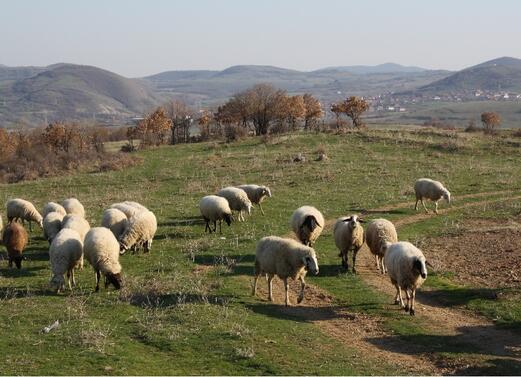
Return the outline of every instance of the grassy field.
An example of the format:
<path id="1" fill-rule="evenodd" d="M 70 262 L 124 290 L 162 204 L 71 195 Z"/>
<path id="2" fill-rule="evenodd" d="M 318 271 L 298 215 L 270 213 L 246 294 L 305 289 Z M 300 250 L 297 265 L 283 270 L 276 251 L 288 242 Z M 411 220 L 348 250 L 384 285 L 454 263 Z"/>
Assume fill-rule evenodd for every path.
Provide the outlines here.
<path id="1" fill-rule="evenodd" d="M 83 201 L 91 226 L 99 225 L 103 210 L 115 201 L 137 200 L 155 212 L 159 228 L 150 255 L 128 254 L 121 257 L 125 286 L 121 291 L 103 290 L 94 294 L 94 275 L 89 265 L 77 275 L 78 287 L 59 296 L 49 291 L 48 245 L 39 230 L 33 231 L 26 255 L 28 260 L 20 271 L 8 269 L 6 260 L 0 262 L 0 344 L 4 357 L 0 358 L 0 370 L 3 375 L 32 374 L 129 374 L 133 375 L 196 374 L 255 375 L 259 374 L 320 375 L 371 374 L 520 374 L 521 310 L 519 286 L 486 288 L 458 280 L 450 268 L 432 271 L 418 299 L 420 309 L 414 318 L 390 305 L 393 298 L 386 279 L 376 274 L 366 249 L 360 253 L 362 267 L 357 275 L 342 272 L 329 226 L 316 244 L 321 273 L 307 279 L 309 286 L 305 301 L 299 306 L 284 309 L 279 283 L 275 303 L 268 303 L 263 289 L 257 298 L 250 295 L 255 243 L 265 235 L 289 235 L 288 219 L 294 209 L 306 203 L 320 208 L 328 222 L 347 213 L 364 213 L 367 219 L 385 216 L 399 225 L 399 236 L 422 247 L 428 258 L 436 256 L 429 249 L 429 242 L 463 232 L 467 221 L 492 218 L 498 221 L 521 221 L 521 141 L 507 137 L 488 138 L 481 135 L 423 130 L 368 130 L 344 135 L 307 134 L 276 137 L 266 142 L 256 138 L 230 144 L 212 143 L 170 146 L 138 152 L 144 159 L 143 165 L 122 171 L 102 173 L 81 172 L 76 175 L 0 186 L 0 200 L 19 196 L 32 201 L 40 208 L 48 201 L 74 196 Z M 245 183 L 269 184 L 274 195 L 263 204 L 266 216 L 255 210 L 247 221 L 223 228 L 223 234 L 205 235 L 197 205 L 200 198 L 224 186 Z M 455 202 L 438 216 L 418 214 L 413 210 L 413 181 L 426 175 L 447 183 Z M 309 159 L 304 163 L 292 163 L 292 157 L 302 151 Z M 47 334 L 40 331 L 58 319 L 60 326 Z M 329 161 L 314 161 L 318 150 L 326 151 Z"/>

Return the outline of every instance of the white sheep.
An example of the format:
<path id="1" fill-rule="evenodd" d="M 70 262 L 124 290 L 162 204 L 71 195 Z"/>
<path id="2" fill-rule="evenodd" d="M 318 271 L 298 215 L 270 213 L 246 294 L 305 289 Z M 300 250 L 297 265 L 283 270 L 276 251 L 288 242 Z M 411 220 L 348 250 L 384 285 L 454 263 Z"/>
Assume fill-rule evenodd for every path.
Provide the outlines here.
<path id="1" fill-rule="evenodd" d="M 417 248 L 409 242 L 397 242 L 388 245 L 384 260 L 390 279 L 396 290 L 395 304 L 400 304 L 403 309 L 411 315 L 415 315 L 415 299 L 416 289 L 422 285 L 427 276 L 426 261 L 422 251 Z M 408 305 L 404 305 L 401 290 L 405 290 Z"/>
<path id="2" fill-rule="evenodd" d="M 44 218 L 43 223 L 43 232 L 44 236 L 48 241 L 50 245 L 54 239 L 62 228 L 62 223 L 64 216 L 62 213 L 52 211 L 48 213 Z"/>
<path id="3" fill-rule="evenodd" d="M 157 230 L 157 220 L 155 215 L 150 211 L 146 210 L 142 210 L 129 219 L 125 228 L 122 234 L 119 238 L 119 241 L 121 254 L 123 254 L 130 248 L 134 246 L 138 247 L 143 245 L 145 253 L 148 253 L 151 249 L 153 239 Z"/>
<path id="4" fill-rule="evenodd" d="M 267 197 L 271 197 L 272 196 L 270 188 L 266 186 L 262 186 L 253 184 L 244 184 L 237 187 L 245 191 L 248 197 L 252 204 L 257 204 L 260 209 L 262 214 L 265 215 L 261 204 L 263 200 Z"/>
<path id="5" fill-rule="evenodd" d="M 420 200 L 426 213 L 428 212 L 423 199 L 425 198 L 435 202 L 435 213 L 438 214 L 438 201 L 443 198 L 450 204 L 451 200 L 451 195 L 449 191 L 445 188 L 441 182 L 433 180 L 426 178 L 421 178 L 416 181 L 414 188 L 416 197 L 415 210 L 418 210 L 418 203 Z"/>
<path id="6" fill-rule="evenodd" d="M 340 252 L 339 256 L 342 258 L 342 266 L 347 270 L 349 270 L 348 259 L 348 253 L 352 248 L 352 269 L 353 273 L 357 273 L 355 266 L 357 253 L 364 244 L 364 231 L 361 223 L 366 222 L 356 215 L 352 215 L 339 218 L 335 224 L 333 232 L 335 243 Z"/>
<path id="7" fill-rule="evenodd" d="M 31 225 L 32 221 L 36 222 L 43 229 L 43 218 L 32 203 L 23 199 L 16 198 L 7 201 L 6 205 L 8 222 L 13 222 L 11 221 L 20 219 L 23 223 L 28 220 L 29 224 L 30 231 L 32 231 L 32 227 Z"/>
<path id="8" fill-rule="evenodd" d="M 87 233 L 90 229 L 90 225 L 87 220 L 79 215 L 73 214 L 69 214 L 63 218 L 62 223 L 62 229 L 72 229 L 78 232 L 80 236 L 81 241 L 84 242 L 85 237 Z M 83 258 L 82 258 L 79 265 L 80 268 L 83 269 L 84 263 Z"/>
<path id="9" fill-rule="evenodd" d="M 104 211 L 102 217 L 101 226 L 105 227 L 111 230 L 118 240 L 123 233 L 128 223 L 128 218 L 123 212 L 116 208 L 109 208 Z"/>
<path id="10" fill-rule="evenodd" d="M 311 206 L 302 206 L 293 212 L 290 221 L 291 228 L 299 240 L 305 245 L 312 246 L 321 233 L 325 225 L 324 218 L 320 211 Z"/>
<path id="11" fill-rule="evenodd" d="M 64 216 L 68 215 L 65 209 L 62 205 L 54 202 L 48 202 L 43 208 L 42 213 L 42 217 L 45 218 L 48 213 L 52 212 L 56 212 L 61 214 Z"/>
<path id="12" fill-rule="evenodd" d="M 116 289 L 120 289 L 122 282 L 121 272 L 122 268 L 119 262 L 119 245 L 118 241 L 110 230 L 104 227 L 95 227 L 90 229 L 85 238 L 83 250 L 86 258 L 93 268 L 96 274 L 96 285 L 95 292 L 99 291 L 99 282 L 102 272 L 105 277 L 105 289 L 109 284 L 113 284 Z"/>
<path id="13" fill-rule="evenodd" d="M 285 288 L 285 305 L 289 306 L 288 278 L 297 279 L 301 281 L 301 290 L 298 297 L 297 302 L 301 303 L 304 297 L 304 291 L 306 284 L 304 279 L 308 271 L 315 275 L 319 273 L 319 267 L 315 252 L 313 248 L 303 245 L 297 241 L 292 239 L 271 236 L 262 238 L 258 243 L 256 250 L 254 278 L 253 283 L 252 296 L 256 295 L 257 282 L 260 275 L 267 275 L 268 287 L 268 299 L 273 302 L 272 287 L 272 279 L 276 275 L 283 280 Z"/>
<path id="14" fill-rule="evenodd" d="M 135 206 L 129 204 L 125 202 L 119 202 L 121 203 L 116 203 L 112 204 L 109 208 L 114 208 L 119 210 L 125 214 L 127 218 L 128 219 L 129 219 L 141 211 L 143 210 Z"/>
<path id="15" fill-rule="evenodd" d="M 235 187 L 225 187 L 219 191 L 216 195 L 224 198 L 228 201 L 230 209 L 233 211 L 239 211 L 238 221 L 244 221 L 245 219 L 243 213 L 245 210 L 250 216 L 252 207 L 252 203 L 248 197 L 247 193 L 243 190 L 239 188 Z"/>
<path id="16" fill-rule="evenodd" d="M 85 218 L 85 212 L 84 207 L 78 199 L 74 198 L 68 198 L 68 199 L 63 200 L 62 205 L 67 213 L 68 214 L 74 214 L 82 217 Z"/>
<path id="17" fill-rule="evenodd" d="M 385 219 L 381 218 L 379 219 L 375 219 L 370 222 L 367 227 L 365 236 L 366 242 L 371 252 L 375 257 L 377 269 L 381 271 L 382 275 L 386 273 L 386 270 L 384 262 L 384 258 L 386 251 L 386 243 L 393 243 L 398 241 L 398 237 L 396 229 L 393 223 Z"/>
<path id="18" fill-rule="evenodd" d="M 202 198 L 199 203 L 200 212 L 206 224 L 205 228 L 205 232 L 208 230 L 210 234 L 212 230 L 210 226 L 210 222 L 214 222 L 214 227 L 213 231 L 215 232 L 217 227 L 217 221 L 219 221 L 220 234 L 222 230 L 221 224 L 223 219 L 229 227 L 233 219 L 232 213 L 228 201 L 224 198 L 219 196 L 213 195 L 209 195 Z"/>
<path id="19" fill-rule="evenodd" d="M 65 283 L 64 274 L 67 273 L 67 278 L 69 290 L 72 290 L 71 281 L 73 286 L 76 286 L 74 274 L 74 268 L 79 266 L 83 253 L 83 244 L 78 233 L 72 229 L 62 229 L 51 242 L 49 252 L 51 268 L 53 275 L 50 281 L 50 285 L 55 289 L 57 293 L 65 289 Z"/>

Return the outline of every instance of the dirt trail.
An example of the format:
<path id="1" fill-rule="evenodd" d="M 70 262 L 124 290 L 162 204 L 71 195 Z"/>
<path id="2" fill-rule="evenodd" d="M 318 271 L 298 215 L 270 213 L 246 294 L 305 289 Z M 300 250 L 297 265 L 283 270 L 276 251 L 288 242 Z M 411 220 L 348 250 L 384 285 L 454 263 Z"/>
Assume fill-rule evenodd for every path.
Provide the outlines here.
<path id="1" fill-rule="evenodd" d="M 315 324 L 326 333 L 348 346 L 360 350 L 360 355 L 369 356 L 390 364 L 397 364 L 409 373 L 422 374 L 476 373 L 476 364 L 481 364 L 491 359 L 517 363 L 521 362 L 521 338 L 512 332 L 498 328 L 490 321 L 464 309 L 442 306 L 425 291 L 417 293 L 417 313 L 428 325 L 432 344 L 421 346 L 405 340 L 386 331 L 381 324 L 382 320 L 373 316 L 349 312 L 349 308 L 336 306 L 331 296 L 317 287 L 308 285 L 304 303 L 300 306 L 277 309 L 284 313 Z M 376 269 L 374 259 L 365 245 L 357 260 L 357 270 L 361 279 L 374 289 L 386 293 L 391 304 L 395 291 L 387 277 L 383 277 Z M 503 200 L 521 200 L 521 195 L 499 199 L 483 200 L 450 207 L 440 210 L 440 215 L 465 208 L 489 204 Z M 420 213 L 402 218 L 395 222 L 398 227 L 431 218 L 433 214 Z M 455 359 L 446 359 L 432 353 L 433 347 L 437 352 L 447 349 L 457 353 L 458 348 L 464 349 L 467 353 Z M 460 198 L 479 198 L 504 194 L 512 194 L 514 191 L 498 191 L 461 196 Z M 274 290 L 275 302 L 282 303 L 284 290 L 281 282 L 275 279 Z M 410 206 L 410 202 L 369 211 L 373 213 L 389 211 Z M 293 303 L 299 289 L 298 283 L 292 283 L 290 297 Z M 259 293 L 262 297 L 266 297 L 266 287 L 261 282 Z M 335 220 L 328 220 L 325 231 L 329 231 Z M 388 309 L 398 311 L 399 307 L 389 304 Z"/>

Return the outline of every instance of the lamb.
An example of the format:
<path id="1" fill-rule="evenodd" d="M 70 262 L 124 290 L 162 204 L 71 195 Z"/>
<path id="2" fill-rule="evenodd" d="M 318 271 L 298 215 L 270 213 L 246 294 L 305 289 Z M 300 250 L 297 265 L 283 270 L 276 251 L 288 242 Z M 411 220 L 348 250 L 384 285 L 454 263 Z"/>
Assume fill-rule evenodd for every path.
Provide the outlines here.
<path id="1" fill-rule="evenodd" d="M 209 195 L 202 198 L 199 203 L 200 212 L 206 223 L 205 232 L 208 230 L 210 234 L 212 231 L 210 224 L 211 220 L 214 224 L 213 232 L 215 232 L 217 227 L 217 221 L 219 221 L 220 234 L 222 230 L 221 224 L 223 219 L 229 227 L 233 219 L 232 213 L 228 201 L 224 198 L 219 196 L 213 195 Z"/>
<path id="2" fill-rule="evenodd" d="M 77 198 L 68 198 L 63 201 L 62 204 L 68 215 L 69 214 L 74 214 L 82 217 L 85 218 L 85 212 L 84 207 Z"/>
<path id="3" fill-rule="evenodd" d="M 309 206 L 302 206 L 293 212 L 290 221 L 291 228 L 301 242 L 307 246 L 312 246 L 321 233 L 325 224 L 323 215 L 315 207 Z"/>
<path id="4" fill-rule="evenodd" d="M 105 227 L 111 230 L 115 237 L 116 237 L 118 240 L 123 233 L 128 223 L 127 216 L 121 211 L 116 208 L 109 208 L 104 211 L 101 223 L 101 226 Z"/>
<path id="5" fill-rule="evenodd" d="M 251 203 L 258 205 L 263 216 L 265 214 L 262 207 L 261 203 L 266 197 L 270 197 L 272 196 L 270 188 L 266 186 L 261 186 L 253 184 L 244 184 L 237 187 L 245 191 Z"/>
<path id="6" fill-rule="evenodd" d="M 121 203 L 116 203 L 112 204 L 109 208 L 114 208 L 119 210 L 125 214 L 128 220 L 143 209 L 138 208 L 135 206 L 128 204 L 128 202 L 119 202 Z"/>
<path id="7" fill-rule="evenodd" d="M 157 223 L 156 216 L 150 211 L 146 210 L 142 210 L 129 219 L 123 232 L 119 239 L 120 249 L 121 254 L 124 254 L 130 247 L 144 245 L 144 252 L 147 253 L 150 251 L 153 239 L 157 230 Z"/>
<path id="8" fill-rule="evenodd" d="M 50 245 L 53 240 L 62 228 L 62 221 L 65 216 L 61 213 L 52 211 L 48 213 L 45 217 L 43 221 L 43 232 L 44 236 L 48 241 Z"/>
<path id="9" fill-rule="evenodd" d="M 443 198 L 450 204 L 451 200 L 451 195 L 449 191 L 445 188 L 441 182 L 432 180 L 427 178 L 421 178 L 416 181 L 414 188 L 416 197 L 415 210 L 418 210 L 418 203 L 420 200 L 426 213 L 428 212 L 423 199 L 425 198 L 435 202 L 435 213 L 438 214 L 438 201 Z"/>
<path id="10" fill-rule="evenodd" d="M 292 239 L 272 236 L 262 238 L 258 243 L 256 250 L 255 266 L 252 296 L 256 296 L 257 282 L 260 274 L 267 275 L 269 300 L 273 302 L 272 287 L 272 279 L 276 275 L 283 280 L 285 288 L 285 305 L 289 306 L 288 278 L 290 277 L 294 280 L 298 279 L 301 283 L 301 289 L 296 303 L 301 303 L 304 298 L 304 291 L 306 284 L 304 279 L 308 271 L 315 275 L 319 273 L 319 267 L 315 252 L 313 248 L 303 245 L 297 241 Z"/>
<path id="11" fill-rule="evenodd" d="M 23 222 L 28 220 L 30 231 L 32 231 L 32 227 L 31 225 L 32 221 L 36 222 L 43 229 L 43 218 L 32 203 L 23 199 L 18 198 L 7 201 L 6 205 L 8 222 L 12 222 L 14 220 L 20 220 Z"/>
<path id="12" fill-rule="evenodd" d="M 22 260 L 26 258 L 23 257 L 23 252 L 28 242 L 28 236 L 27 232 L 24 227 L 20 224 L 16 222 L 11 222 L 4 228 L 2 240 L 7 250 L 8 256 L 8 264 L 11 268 L 14 261 L 17 268 L 21 269 Z"/>
<path id="13" fill-rule="evenodd" d="M 45 218 L 46 217 L 48 213 L 55 212 L 59 213 L 66 217 L 67 213 L 65 209 L 62 205 L 61 205 L 57 203 L 53 202 L 49 202 L 43 207 L 42 214 L 43 218 Z"/>
<path id="14" fill-rule="evenodd" d="M 400 304 L 403 309 L 411 315 L 415 315 L 415 299 L 416 289 L 422 285 L 427 276 L 426 261 L 422 251 L 417 248 L 409 242 L 397 242 L 388 245 L 384 261 L 392 283 L 395 287 L 397 291 L 395 299 L 395 304 Z M 401 292 L 402 289 L 406 291 L 407 305 L 404 305 Z"/>
<path id="15" fill-rule="evenodd" d="M 360 223 L 364 223 L 365 221 L 356 215 L 350 215 L 352 216 L 339 218 L 335 224 L 333 232 L 335 243 L 340 252 L 339 256 L 342 258 L 342 265 L 347 271 L 349 270 L 348 259 L 348 253 L 351 248 L 353 250 L 352 257 L 352 272 L 356 274 L 356 270 L 355 266 L 357 253 L 364 244 L 364 231 Z"/>
<path id="16" fill-rule="evenodd" d="M 92 266 L 96 274 L 96 285 L 95 292 L 99 292 L 99 282 L 102 272 L 105 277 L 105 289 L 111 283 L 116 289 L 120 289 L 122 285 L 122 279 L 121 274 L 122 268 L 119 262 L 119 245 L 118 241 L 110 230 L 104 227 L 94 227 L 86 234 L 83 248 L 85 257 Z"/>
<path id="17" fill-rule="evenodd" d="M 67 273 L 67 278 L 69 290 L 72 290 L 71 281 L 73 286 L 76 286 L 74 275 L 74 268 L 79 266 L 83 255 L 83 244 L 78 233 L 72 229 L 62 229 L 52 241 L 49 252 L 51 268 L 53 275 L 50 281 L 50 285 L 58 293 L 64 290 L 65 284 L 64 274 Z"/>
<path id="18" fill-rule="evenodd" d="M 386 251 L 387 243 L 391 243 L 398 242 L 398 238 L 396 229 L 393 223 L 385 219 L 381 218 L 372 220 L 367 227 L 366 232 L 366 242 L 371 252 L 375 257 L 377 269 L 381 271 L 382 275 L 386 273 L 386 270 L 384 262 L 384 258 Z"/>
<path id="19" fill-rule="evenodd" d="M 224 198 L 228 201 L 230 209 L 233 211 L 239 211 L 238 220 L 241 221 L 245 221 L 243 211 L 245 211 L 250 215 L 251 213 L 252 203 L 248 197 L 247 193 L 243 190 L 239 188 L 235 187 L 227 187 L 220 190 L 216 195 Z"/>

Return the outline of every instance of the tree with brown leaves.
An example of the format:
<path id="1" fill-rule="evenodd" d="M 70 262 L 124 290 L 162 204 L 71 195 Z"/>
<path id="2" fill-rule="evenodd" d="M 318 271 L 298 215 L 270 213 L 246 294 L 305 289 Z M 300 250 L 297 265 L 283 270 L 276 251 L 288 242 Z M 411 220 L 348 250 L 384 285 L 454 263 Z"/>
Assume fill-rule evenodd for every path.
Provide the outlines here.
<path id="1" fill-rule="evenodd" d="M 306 92 L 303 96 L 304 105 L 305 109 L 304 122 L 304 129 L 307 130 L 314 126 L 319 119 L 323 116 L 323 112 L 322 107 L 319 101 L 310 94 Z"/>
<path id="2" fill-rule="evenodd" d="M 501 118 L 499 114 L 495 112 L 485 112 L 481 114 L 481 122 L 482 122 L 485 133 L 490 134 L 496 133 L 496 129 L 500 127 L 501 122 Z"/>
<path id="3" fill-rule="evenodd" d="M 345 100 L 342 104 L 342 110 L 352 121 L 354 128 L 360 128 L 363 124 L 361 117 L 363 113 L 369 109 L 369 103 L 363 99 L 355 96 L 351 96 Z"/>
<path id="4" fill-rule="evenodd" d="M 336 124 L 337 130 L 340 129 L 341 125 L 340 115 L 344 113 L 344 103 L 342 102 L 338 102 L 340 103 L 332 103 L 330 109 L 331 112 L 334 113 L 336 120 Z"/>

